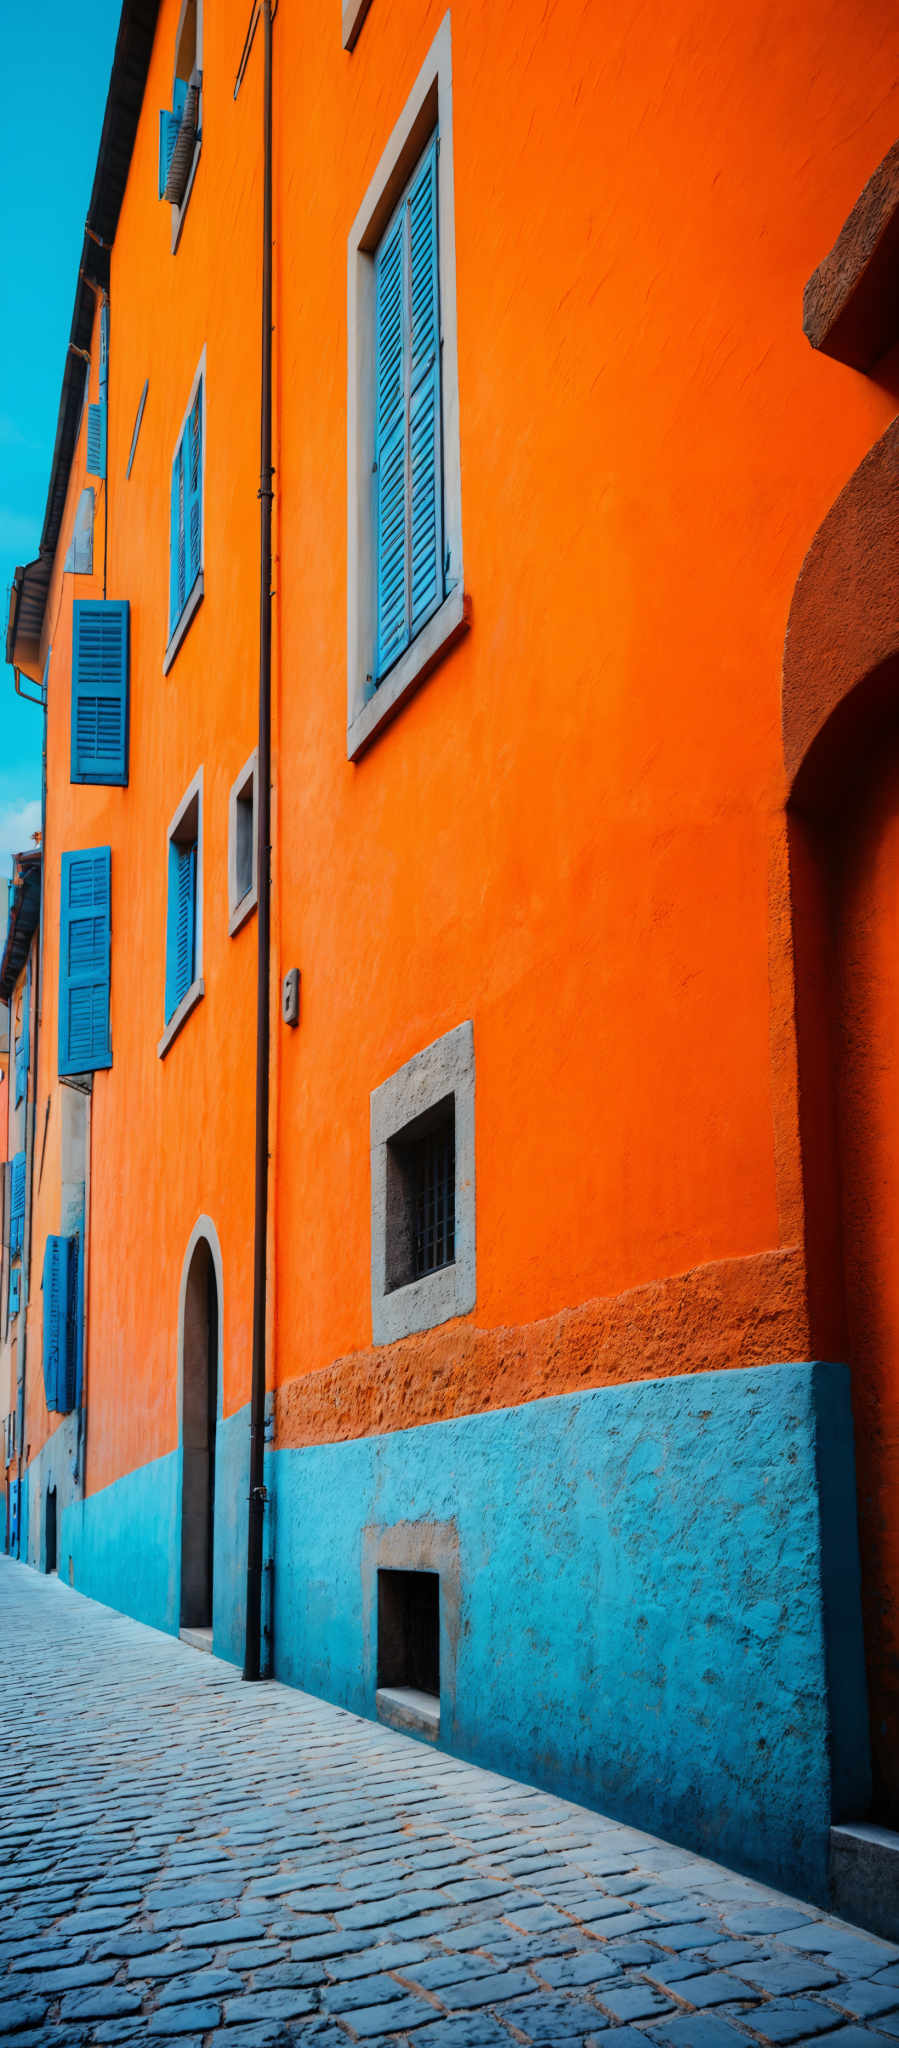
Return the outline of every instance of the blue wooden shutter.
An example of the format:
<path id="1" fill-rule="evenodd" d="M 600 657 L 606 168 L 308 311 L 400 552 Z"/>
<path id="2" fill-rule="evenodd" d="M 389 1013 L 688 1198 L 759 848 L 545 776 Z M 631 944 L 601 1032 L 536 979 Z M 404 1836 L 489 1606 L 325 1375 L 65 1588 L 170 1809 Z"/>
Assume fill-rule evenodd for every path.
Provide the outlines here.
<path id="1" fill-rule="evenodd" d="M 43 1296 L 43 1367 L 46 1405 L 49 1411 L 63 1414 L 71 1411 L 75 1397 L 73 1259 L 73 1241 L 70 1237 L 48 1236 L 45 1249 L 42 1280 Z"/>
<path id="2" fill-rule="evenodd" d="M 27 1095 L 27 1086 L 30 1051 L 30 1011 L 31 965 L 29 959 L 22 996 L 21 1031 L 16 1041 L 15 1052 L 15 1101 L 16 1107 Z"/>
<path id="3" fill-rule="evenodd" d="M 177 447 L 172 467 L 170 514 L 170 595 L 169 634 L 173 632 L 183 610 L 186 596 L 185 504 L 184 450 L 183 433 Z"/>
<path id="4" fill-rule="evenodd" d="M 88 473 L 102 479 L 106 474 L 106 404 L 105 399 L 89 405 L 88 412 L 86 469 Z"/>
<path id="5" fill-rule="evenodd" d="M 413 637 L 443 597 L 442 454 L 437 186 L 437 138 L 435 134 L 408 193 L 409 223 L 411 337 L 409 470 L 411 482 L 410 533 L 410 624 Z"/>
<path id="6" fill-rule="evenodd" d="M 126 786 L 128 779 L 129 636 L 129 606 L 127 601 L 81 600 L 73 604 L 73 649 L 71 739 L 71 782 Z"/>
<path id="7" fill-rule="evenodd" d="M 184 457 L 187 486 L 185 491 L 187 564 L 185 598 L 193 587 L 202 565 L 202 406 L 203 388 L 201 379 L 189 416 L 186 430 L 187 444 Z"/>
<path id="8" fill-rule="evenodd" d="M 9 1270 L 8 1303 L 8 1315 L 9 1319 L 18 1314 L 20 1306 L 20 1292 L 21 1270 L 19 1266 L 11 1266 Z"/>
<path id="9" fill-rule="evenodd" d="M 26 1155 L 23 1149 L 14 1156 L 11 1162 L 10 1191 L 10 1232 L 9 1243 L 10 1255 L 13 1256 L 22 1249 L 24 1232 L 26 1176 Z"/>
<path id="10" fill-rule="evenodd" d="M 196 887 L 196 844 L 180 848 L 176 942 L 179 998 L 185 994 L 194 979 Z"/>
<path id="11" fill-rule="evenodd" d="M 84 1212 L 82 1203 L 79 1229 L 72 1239 L 71 1264 L 72 1344 L 72 1357 L 71 1362 L 73 1399 L 72 1406 L 80 1406 L 82 1394 L 84 1331 Z"/>
<path id="12" fill-rule="evenodd" d="M 70 1235 L 60 1239 L 60 1272 L 61 1282 L 60 1327 L 60 1366 L 57 1387 L 58 1413 L 69 1414 L 75 1405 L 76 1387 L 78 1298 L 77 1239 Z"/>
<path id="13" fill-rule="evenodd" d="M 441 366 L 438 241 L 438 138 L 435 134 L 376 253 L 376 562 L 377 616 L 375 680 L 379 680 L 444 598 L 443 563 Z"/>
<path id="14" fill-rule="evenodd" d="M 59 1307 L 60 1285 L 59 1262 L 59 1238 L 49 1236 L 46 1241 L 42 1277 L 42 1358 L 46 1405 L 49 1412 L 56 1411 L 59 1373 Z"/>
<path id="15" fill-rule="evenodd" d="M 173 110 L 160 110 L 159 117 L 158 188 L 158 195 L 160 199 L 164 198 L 168 173 L 180 125 L 180 119 Z"/>
<path id="16" fill-rule="evenodd" d="M 19 1522 L 19 1481 L 14 1479 L 9 1482 L 9 1539 L 11 1552 L 18 1542 Z"/>
<path id="17" fill-rule="evenodd" d="M 376 259 L 376 347 L 375 351 L 376 411 L 377 634 L 376 639 L 376 677 L 382 676 L 408 643 L 406 424 L 407 295 L 406 290 L 405 209 L 404 205 L 380 245 Z"/>
<path id="18" fill-rule="evenodd" d="M 166 1022 L 170 1019 L 194 979 L 196 923 L 196 843 L 184 844 L 171 840 L 169 844 L 169 875 L 166 968 Z"/>
<path id="19" fill-rule="evenodd" d="M 172 110 L 160 110 L 159 122 L 158 195 L 161 200 L 164 196 L 167 179 L 186 101 L 187 87 L 185 80 L 176 79 L 174 83 Z"/>
<path id="20" fill-rule="evenodd" d="M 110 849 L 100 848 L 62 855 L 58 1065 L 60 1075 L 106 1068 L 112 1065 L 109 1019 L 110 987 Z"/>

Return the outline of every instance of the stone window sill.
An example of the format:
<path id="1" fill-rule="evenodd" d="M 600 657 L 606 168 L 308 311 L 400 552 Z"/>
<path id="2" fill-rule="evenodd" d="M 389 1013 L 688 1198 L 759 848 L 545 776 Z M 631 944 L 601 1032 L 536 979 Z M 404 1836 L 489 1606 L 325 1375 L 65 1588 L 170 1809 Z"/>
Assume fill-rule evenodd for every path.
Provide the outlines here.
<path id="1" fill-rule="evenodd" d="M 187 1019 L 204 995 L 205 987 L 204 980 L 198 976 L 187 990 L 169 1020 L 157 1047 L 158 1058 L 163 1059 Z"/>
<path id="2" fill-rule="evenodd" d="M 376 1691 L 376 1708 L 378 1720 L 401 1732 L 421 1735 L 431 1741 L 438 1741 L 440 1729 L 440 1697 L 409 1687 L 381 1687 Z"/>
<path id="3" fill-rule="evenodd" d="M 196 578 L 179 619 L 173 630 L 166 649 L 163 662 L 163 675 L 168 673 L 203 598 L 204 592 L 204 577 L 202 569 Z"/>
<path id="4" fill-rule="evenodd" d="M 230 936 L 234 936 L 250 916 L 257 906 L 257 889 L 255 883 L 252 888 L 241 898 L 230 914 L 228 930 Z"/>
<path id="5" fill-rule="evenodd" d="M 372 0 L 343 0 L 342 15 L 342 26 L 343 46 L 348 52 L 353 49 L 357 40 L 364 20 L 368 12 Z"/>
<path id="6" fill-rule="evenodd" d="M 471 600 L 460 588 L 446 598 L 381 684 L 362 705 L 348 725 L 347 752 L 349 760 L 357 761 L 382 729 L 397 713 L 406 701 L 469 629 L 471 618 Z"/>

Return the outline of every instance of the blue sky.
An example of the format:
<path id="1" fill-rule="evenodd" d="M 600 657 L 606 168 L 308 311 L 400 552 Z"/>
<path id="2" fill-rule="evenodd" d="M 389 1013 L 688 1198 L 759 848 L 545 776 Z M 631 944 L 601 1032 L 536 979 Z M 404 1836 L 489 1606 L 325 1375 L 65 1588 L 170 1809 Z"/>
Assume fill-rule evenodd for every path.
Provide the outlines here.
<path id="1" fill-rule="evenodd" d="M 86 212 L 91 189 L 120 9 L 120 0 L 89 0 L 88 10 L 73 8 L 70 0 L 40 0 L 39 6 L 4 9 L 3 82 L 0 91 L 0 189 L 3 193 L 4 290 L 0 328 L 0 647 L 5 641 L 9 590 L 14 568 L 37 555 L 55 434 L 57 413 Z M 0 874 L 8 873 L 10 852 L 24 846 L 39 823 L 41 714 L 16 698 L 11 670 L 0 656 Z"/>

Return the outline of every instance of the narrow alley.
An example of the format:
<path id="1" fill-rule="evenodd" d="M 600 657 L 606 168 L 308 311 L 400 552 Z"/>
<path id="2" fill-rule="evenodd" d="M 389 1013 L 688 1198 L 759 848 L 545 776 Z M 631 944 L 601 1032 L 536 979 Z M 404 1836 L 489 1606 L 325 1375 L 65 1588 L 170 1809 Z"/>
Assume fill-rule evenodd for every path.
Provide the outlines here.
<path id="1" fill-rule="evenodd" d="M 619 2048 L 737 2048 L 738 2042 L 799 2043 L 825 2037 L 838 2048 L 899 2039 L 899 1949 L 726 1870 L 584 1809 L 454 1759 L 277 1683 L 246 1686 L 235 1668 L 79 1596 L 62 1583 L 0 1558 L 0 1592 L 7 1652 L 1 1685 L 5 1759 L 0 1888 L 0 2035 L 21 2047 L 113 2043 L 226 2044 L 226 2048 L 346 2048 L 358 2041 L 370 2048 L 586 2048 L 610 2030 Z"/>

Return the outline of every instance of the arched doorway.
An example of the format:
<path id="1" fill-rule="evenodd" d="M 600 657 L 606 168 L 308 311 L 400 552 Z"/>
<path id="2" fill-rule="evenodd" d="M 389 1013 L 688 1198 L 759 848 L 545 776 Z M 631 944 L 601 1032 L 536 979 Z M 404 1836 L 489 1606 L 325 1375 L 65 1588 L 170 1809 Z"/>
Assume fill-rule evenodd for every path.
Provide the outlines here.
<path id="1" fill-rule="evenodd" d="M 834 861 L 832 895 L 837 1013 L 836 1069 L 845 1299 L 849 1356 L 852 1363 L 863 1609 L 870 1704 L 874 1812 L 894 1827 L 899 1819 L 899 730 L 895 728 L 865 765 L 831 842 Z"/>
<path id="2" fill-rule="evenodd" d="M 899 476 L 899 420 L 861 463 L 816 534 L 794 592 L 784 660 L 784 751 L 788 776 L 792 913 L 799 1076 L 799 1106 L 811 1342 L 811 1356 L 848 1359 L 852 1378 L 862 1605 L 870 1715 L 873 1816 L 894 1826 L 899 1822 L 899 571 L 894 515 Z"/>
<path id="3" fill-rule="evenodd" d="M 180 1621 L 182 1630 L 208 1632 L 211 1646 L 214 1550 L 216 1432 L 219 1401 L 220 1292 L 216 1261 L 207 1235 L 196 1233 L 188 1254 L 182 1290 L 181 1331 L 181 1435 L 182 1439 L 181 1582 Z"/>

